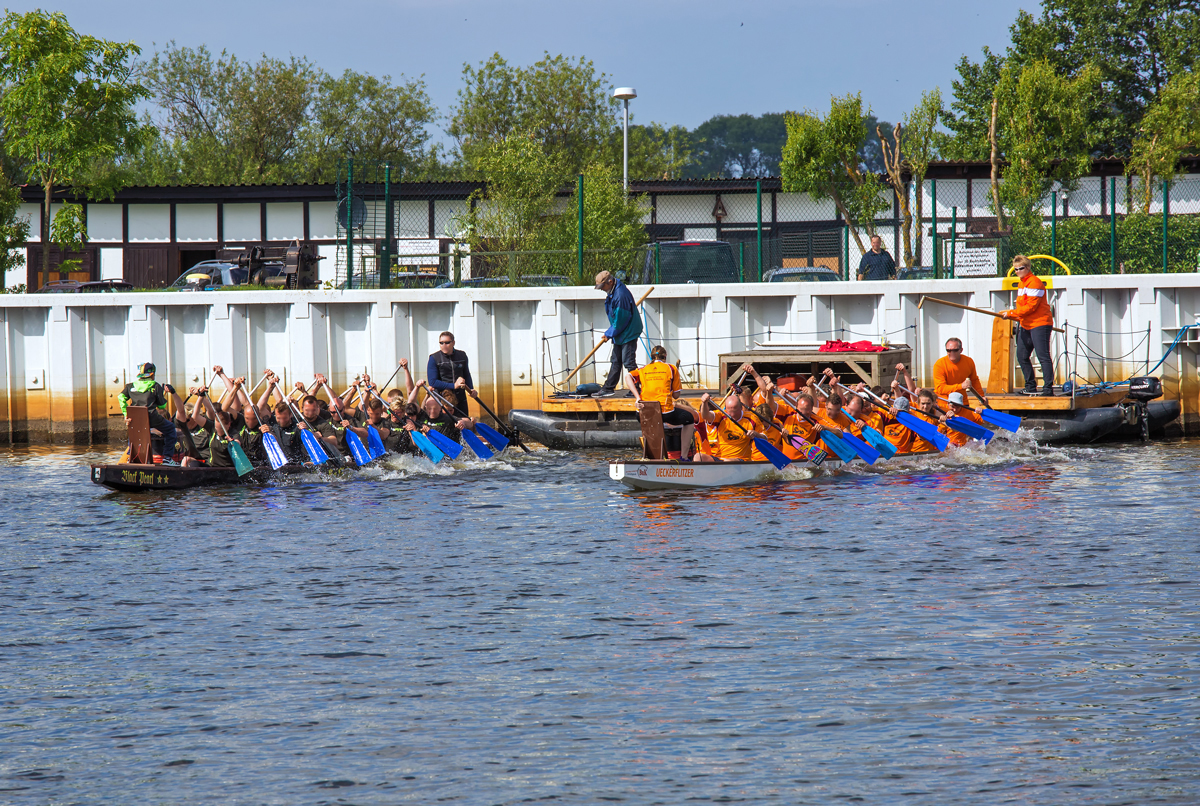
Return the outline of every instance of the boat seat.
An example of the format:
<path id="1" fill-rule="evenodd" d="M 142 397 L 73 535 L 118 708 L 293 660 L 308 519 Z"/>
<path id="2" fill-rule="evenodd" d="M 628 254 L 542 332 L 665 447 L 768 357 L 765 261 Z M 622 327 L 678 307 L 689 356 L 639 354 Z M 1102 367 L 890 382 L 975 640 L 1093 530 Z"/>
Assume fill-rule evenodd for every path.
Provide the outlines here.
<path id="1" fill-rule="evenodd" d="M 666 454 L 664 425 L 662 419 L 661 406 L 658 402 L 644 401 L 639 416 L 642 431 L 643 451 L 643 458 L 654 460 L 664 459 Z"/>
<path id="2" fill-rule="evenodd" d="M 128 406 L 127 415 L 130 420 L 128 431 L 128 437 L 131 448 L 130 455 L 130 462 L 136 464 L 153 464 L 153 458 L 151 452 L 151 431 L 148 421 L 148 409 L 143 406 Z"/>

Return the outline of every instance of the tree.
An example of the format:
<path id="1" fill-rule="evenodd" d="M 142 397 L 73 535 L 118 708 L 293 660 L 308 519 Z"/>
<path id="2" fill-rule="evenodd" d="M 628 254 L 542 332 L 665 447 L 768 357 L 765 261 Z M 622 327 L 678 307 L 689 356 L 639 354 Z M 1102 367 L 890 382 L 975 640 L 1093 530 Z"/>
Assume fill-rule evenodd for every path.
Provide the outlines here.
<path id="1" fill-rule="evenodd" d="M 1097 133 L 1096 149 L 1103 155 L 1128 155 L 1137 131 L 1138 122 L 1163 86 L 1176 74 L 1190 72 L 1200 59 L 1200 0 L 1043 0 L 1040 16 L 1021 11 L 1010 29 L 1012 43 L 1002 58 L 984 48 L 984 59 L 978 65 L 964 58 L 958 68 L 960 79 L 954 83 L 954 101 L 945 125 L 956 134 L 952 158 L 987 159 L 986 136 L 992 89 L 996 83 L 1001 62 L 1018 69 L 1036 61 L 1048 61 L 1062 76 L 1075 77 L 1090 64 L 1099 71 L 1100 82 L 1089 117 L 1089 124 Z"/>
<path id="2" fill-rule="evenodd" d="M 1099 70 L 1093 67 L 1083 68 L 1074 79 L 1063 75 L 1048 61 L 1034 61 L 1022 68 L 1005 66 L 995 90 L 991 131 L 993 169 L 992 192 L 1000 229 L 1004 229 L 1006 211 L 1012 211 L 1015 226 L 1027 228 L 1042 227 L 1040 205 L 1054 182 L 1072 189 L 1079 177 L 1090 168 L 1092 150 L 1098 134 L 1089 126 L 1089 114 L 1099 80 Z M 1001 153 L 1005 162 L 1002 184 L 997 177 Z"/>
<path id="3" fill-rule="evenodd" d="M 865 253 L 866 249 L 859 231 L 860 226 L 874 235 L 874 218 L 890 206 L 883 196 L 884 185 L 878 176 L 860 170 L 858 148 L 865 138 L 866 117 L 862 111 L 861 93 L 832 99 L 829 115 L 823 121 L 813 113 L 788 113 L 786 120 L 788 136 L 783 150 L 782 169 L 783 190 L 787 192 L 808 192 L 818 199 L 831 199 L 845 219 L 860 250 Z"/>
<path id="4" fill-rule="evenodd" d="M 66 259 L 67 255 L 81 252 L 88 240 L 84 209 L 82 205 L 74 202 L 68 202 L 63 204 L 53 219 L 51 227 L 51 240 L 60 250 L 64 258 L 60 263 L 58 270 L 62 272 L 76 271 L 83 261 L 77 258 Z"/>
<path id="5" fill-rule="evenodd" d="M 74 185 L 97 160 L 113 160 L 136 145 L 142 134 L 132 107 L 148 93 L 134 80 L 131 59 L 141 51 L 133 43 L 115 43 L 76 33 L 63 14 L 38 11 L 23 14 L 7 13 L 0 24 L 0 85 L 7 87 L 0 101 L 0 115 L 13 130 L 7 134 L 6 149 L 27 163 L 27 172 L 42 187 L 45 194 L 41 228 L 43 246 L 50 245 L 51 203 L 56 185 Z M 42 249 L 43 282 L 49 279 L 49 248 Z"/>
<path id="6" fill-rule="evenodd" d="M 572 175 L 598 158 L 616 125 L 617 100 L 611 97 L 612 87 L 604 73 L 597 73 L 590 60 L 548 55 L 529 68 L 513 67 L 497 53 L 476 67 L 463 65 L 464 87 L 458 91 L 458 104 L 452 109 L 448 133 L 455 138 L 461 156 L 470 168 L 479 171 L 478 159 L 491 147 L 515 133 L 531 136 L 546 150 L 557 155 Z"/>
<path id="7" fill-rule="evenodd" d="M 4 179 L 0 177 L 0 291 L 4 287 L 7 273 L 21 265 L 23 261 L 18 250 L 27 243 L 29 231 L 28 219 L 19 215 L 21 200 L 19 191 Z"/>
<path id="8" fill-rule="evenodd" d="M 885 141 L 889 147 L 894 147 L 895 141 L 888 141 L 894 126 L 878 119 L 872 114 L 867 113 L 865 121 L 867 136 L 859 146 L 858 153 L 860 168 L 864 171 L 877 174 L 882 174 L 886 172 L 884 149 Z"/>
<path id="9" fill-rule="evenodd" d="M 1140 205 L 1144 213 L 1149 213 L 1155 179 L 1172 184 L 1180 158 L 1188 151 L 1200 145 L 1200 73 L 1179 73 L 1172 77 L 1161 89 L 1141 120 L 1126 167 L 1127 174 L 1137 177 L 1137 190 L 1141 193 Z"/>
<path id="10" fill-rule="evenodd" d="M 735 115 L 718 115 L 706 121 L 696 128 L 692 135 L 695 142 L 696 161 L 687 174 L 694 177 L 758 177 L 775 176 L 779 174 L 782 151 L 788 136 L 783 113 L 768 113 L 757 117 L 749 114 Z"/>
<path id="11" fill-rule="evenodd" d="M 667 127 L 662 124 L 653 122 L 648 125 L 631 125 L 629 131 L 629 174 L 631 179 L 668 179 L 679 178 L 694 161 L 691 135 L 684 126 Z M 615 127 L 610 137 L 604 155 L 604 162 L 616 171 L 621 171 L 623 162 L 623 130 Z"/>
<path id="12" fill-rule="evenodd" d="M 887 176 L 897 199 L 902 222 L 901 231 L 905 266 L 916 266 L 912 236 L 913 214 L 909 204 L 909 185 L 903 177 L 907 172 L 913 185 L 921 189 L 928 166 L 937 154 L 940 140 L 944 137 L 935 129 L 943 109 L 940 88 L 929 92 L 923 92 L 919 104 L 899 123 L 895 124 L 890 139 L 885 132 L 886 123 L 877 125 L 877 135 Z M 915 254 L 920 256 L 922 248 L 923 193 L 918 191 L 915 195 L 917 228 Z"/>

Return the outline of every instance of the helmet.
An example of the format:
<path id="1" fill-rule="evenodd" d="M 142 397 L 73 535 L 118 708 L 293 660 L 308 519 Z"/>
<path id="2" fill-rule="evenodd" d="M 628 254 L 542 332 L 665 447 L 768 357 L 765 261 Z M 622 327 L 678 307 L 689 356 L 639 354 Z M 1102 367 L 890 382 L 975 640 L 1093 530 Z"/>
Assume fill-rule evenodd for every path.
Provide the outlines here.
<path id="1" fill-rule="evenodd" d="M 155 364 L 147 362 L 139 366 L 138 371 L 138 378 L 152 377 L 155 373 L 156 369 Z"/>

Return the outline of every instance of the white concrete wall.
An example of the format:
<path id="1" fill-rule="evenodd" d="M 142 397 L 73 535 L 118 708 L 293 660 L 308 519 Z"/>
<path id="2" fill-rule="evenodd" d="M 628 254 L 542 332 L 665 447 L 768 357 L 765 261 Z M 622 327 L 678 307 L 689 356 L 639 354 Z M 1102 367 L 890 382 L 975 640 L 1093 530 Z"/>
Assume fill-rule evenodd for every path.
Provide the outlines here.
<path id="1" fill-rule="evenodd" d="M 12 406 L 0 406 L 0 440 L 6 429 L 76 433 L 90 421 L 101 431 L 107 420 L 107 389 L 143 360 L 158 363 L 161 379 L 187 386 L 207 367 L 220 363 L 233 373 L 257 377 L 268 367 L 301 379 L 323 371 L 343 386 L 366 365 L 379 377 L 389 375 L 399 357 L 409 357 L 421 372 L 441 330 L 451 330 L 470 357 L 477 386 L 497 409 L 537 407 L 540 375 L 572 369 L 606 327 L 602 295 L 590 288 L 523 289 L 170 293 L 59 296 L 17 295 L 0 297 L 0 381 Z M 885 332 L 892 343 L 912 345 L 917 376 L 927 383 L 946 338 L 961 337 L 985 380 L 990 372 L 992 317 L 920 301 L 925 294 L 998 311 L 1011 306 L 1013 296 L 995 278 L 934 281 L 663 286 L 645 303 L 646 341 L 638 349 L 644 362 L 648 344 L 664 343 L 672 360 L 681 360 L 686 381 L 708 387 L 718 384 L 717 355 L 754 346 L 755 341 L 772 341 L 878 340 Z M 1182 325 L 1195 323 L 1200 312 L 1200 276 L 1196 275 L 1055 276 L 1052 296 L 1059 324 L 1068 324 L 1068 337 L 1056 335 L 1053 348 L 1060 359 L 1088 348 L 1109 359 L 1093 359 L 1100 379 L 1082 360 L 1077 369 L 1091 380 L 1122 380 L 1157 362 Z M 1170 396 L 1183 399 L 1185 414 L 1196 420 L 1198 334 L 1192 336 L 1158 369 Z M 1059 360 L 1060 380 L 1065 380 L 1069 361 Z M 588 367 L 580 381 L 594 380 Z"/>

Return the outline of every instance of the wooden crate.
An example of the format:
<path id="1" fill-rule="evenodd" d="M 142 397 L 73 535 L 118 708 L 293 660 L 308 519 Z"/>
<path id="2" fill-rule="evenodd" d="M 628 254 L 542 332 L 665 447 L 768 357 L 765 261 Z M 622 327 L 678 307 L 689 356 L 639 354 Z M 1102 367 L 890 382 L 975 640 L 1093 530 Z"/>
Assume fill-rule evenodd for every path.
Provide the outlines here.
<path id="1" fill-rule="evenodd" d="M 825 368 L 831 368 L 844 384 L 849 385 L 862 381 L 873 387 L 887 387 L 895 377 L 896 364 L 911 366 L 912 349 L 906 345 L 897 345 L 881 352 L 818 352 L 815 348 L 791 349 L 766 349 L 720 354 L 718 358 L 722 390 L 735 380 L 743 363 L 749 361 L 760 374 L 775 377 L 788 374 L 812 375 L 822 373 Z"/>

